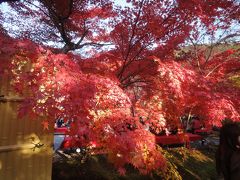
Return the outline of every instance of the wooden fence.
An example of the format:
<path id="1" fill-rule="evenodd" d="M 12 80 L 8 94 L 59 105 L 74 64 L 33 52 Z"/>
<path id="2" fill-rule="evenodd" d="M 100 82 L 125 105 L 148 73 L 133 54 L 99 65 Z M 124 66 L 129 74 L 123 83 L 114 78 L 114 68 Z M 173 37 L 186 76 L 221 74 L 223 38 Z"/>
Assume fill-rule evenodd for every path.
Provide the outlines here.
<path id="1" fill-rule="evenodd" d="M 10 84 L 10 80 L 8 76 L 1 76 L 0 79 L 0 179 L 7 180 L 46 180 L 51 179 L 52 164 L 53 146 L 53 129 L 48 130 L 43 130 L 40 119 L 30 119 L 26 117 L 20 120 L 17 116 L 17 110 L 20 103 L 23 100 L 17 96 L 11 89 Z"/>

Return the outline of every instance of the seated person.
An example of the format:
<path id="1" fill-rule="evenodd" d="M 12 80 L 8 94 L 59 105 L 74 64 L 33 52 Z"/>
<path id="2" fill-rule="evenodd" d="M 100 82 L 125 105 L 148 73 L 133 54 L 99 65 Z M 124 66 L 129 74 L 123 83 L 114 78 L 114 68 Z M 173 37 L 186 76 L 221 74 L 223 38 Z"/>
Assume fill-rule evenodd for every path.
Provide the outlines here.
<path id="1" fill-rule="evenodd" d="M 57 128 L 59 128 L 63 126 L 64 124 L 64 120 L 61 118 L 56 120 Z"/>
<path id="2" fill-rule="evenodd" d="M 192 127 L 193 131 L 199 129 L 203 128 L 202 127 L 202 124 L 199 119 L 193 119 L 191 125 L 192 123 Z"/>
<path id="3" fill-rule="evenodd" d="M 178 133 L 178 127 L 173 125 L 169 125 L 169 127 L 164 130 L 166 130 L 166 134 L 175 135 Z"/>
<path id="4" fill-rule="evenodd" d="M 194 118 L 191 120 L 190 127 L 188 130 L 188 132 L 192 133 L 196 132 L 194 131 L 200 129 L 203 127 L 202 122 L 198 119 L 200 118 Z"/>

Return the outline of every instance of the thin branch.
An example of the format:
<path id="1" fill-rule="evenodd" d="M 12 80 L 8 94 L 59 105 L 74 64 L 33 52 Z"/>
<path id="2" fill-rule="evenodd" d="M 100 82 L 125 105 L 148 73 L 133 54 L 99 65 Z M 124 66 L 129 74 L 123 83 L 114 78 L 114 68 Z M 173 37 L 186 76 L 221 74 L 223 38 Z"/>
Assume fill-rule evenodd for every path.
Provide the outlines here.
<path id="1" fill-rule="evenodd" d="M 211 74 L 218 68 L 226 62 L 229 61 L 228 59 L 224 61 L 213 68 L 205 77 L 206 78 Z"/>
<path id="2" fill-rule="evenodd" d="M 125 56 L 123 64 L 121 71 L 118 73 L 117 77 L 120 79 L 121 78 L 125 68 L 125 66 L 127 62 L 128 57 L 130 54 L 131 50 L 133 46 L 132 45 L 132 41 L 135 35 L 135 31 L 136 31 L 137 24 L 139 20 L 143 5 L 144 0 L 142 0 L 140 4 L 140 5 L 137 16 L 132 28 L 132 32 L 129 42 L 128 50 L 126 54 L 126 58 Z"/>
<path id="3" fill-rule="evenodd" d="M 149 83 L 151 82 L 147 80 L 137 79 L 133 81 L 129 81 L 128 83 L 124 84 L 123 83 L 123 88 L 125 88 L 132 84 L 137 83 Z"/>

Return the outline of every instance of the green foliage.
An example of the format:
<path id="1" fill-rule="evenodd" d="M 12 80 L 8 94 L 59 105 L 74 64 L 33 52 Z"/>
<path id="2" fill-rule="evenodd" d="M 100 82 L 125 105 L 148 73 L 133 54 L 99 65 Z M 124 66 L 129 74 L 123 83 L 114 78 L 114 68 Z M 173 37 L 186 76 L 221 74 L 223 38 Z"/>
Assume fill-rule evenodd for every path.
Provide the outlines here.
<path id="1" fill-rule="evenodd" d="M 168 159 L 167 163 L 167 167 L 166 171 L 158 172 L 158 175 L 162 177 L 163 179 L 170 180 L 170 179 L 173 180 L 175 179 L 182 180 L 182 178 L 178 171 L 177 165 L 174 161 L 170 161 L 173 159 L 173 155 L 169 152 L 167 150 L 163 150 L 162 152 L 165 157 L 166 158 Z"/>
<path id="2" fill-rule="evenodd" d="M 179 148 L 176 148 L 168 149 L 163 152 L 165 156 L 168 160 L 168 168 L 164 175 L 162 173 L 163 179 L 209 179 L 214 178 L 216 177 L 216 173 L 214 159 L 214 152 L 208 152 L 204 150 L 202 151 L 196 150 L 194 149 L 190 150 L 183 147 Z"/>

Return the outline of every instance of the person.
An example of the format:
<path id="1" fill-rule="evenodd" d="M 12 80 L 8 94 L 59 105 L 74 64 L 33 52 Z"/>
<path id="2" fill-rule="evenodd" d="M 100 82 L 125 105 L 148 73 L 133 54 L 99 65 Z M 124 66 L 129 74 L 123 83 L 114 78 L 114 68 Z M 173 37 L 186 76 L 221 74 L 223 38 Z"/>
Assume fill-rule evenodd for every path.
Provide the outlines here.
<path id="1" fill-rule="evenodd" d="M 195 130 L 200 129 L 202 128 L 202 124 L 199 118 L 193 118 L 191 123 L 193 132 L 194 134 Z"/>
<path id="2" fill-rule="evenodd" d="M 149 131 L 150 129 L 149 122 L 148 124 L 147 120 L 144 120 L 144 118 L 140 116 L 139 119 L 139 121 L 143 126 L 146 131 Z"/>
<path id="3" fill-rule="evenodd" d="M 56 120 L 57 128 L 59 128 L 63 126 L 64 125 L 64 121 L 63 118 L 60 118 Z"/>
<path id="4" fill-rule="evenodd" d="M 216 166 L 217 172 L 219 176 L 223 175 L 224 179 L 227 180 L 240 180 L 240 124 L 236 122 L 229 122 L 225 124 L 224 124 L 220 130 L 220 143 L 216 153 Z"/>

